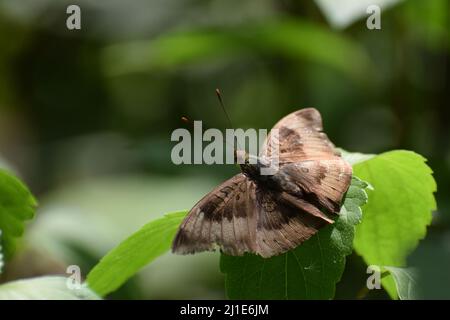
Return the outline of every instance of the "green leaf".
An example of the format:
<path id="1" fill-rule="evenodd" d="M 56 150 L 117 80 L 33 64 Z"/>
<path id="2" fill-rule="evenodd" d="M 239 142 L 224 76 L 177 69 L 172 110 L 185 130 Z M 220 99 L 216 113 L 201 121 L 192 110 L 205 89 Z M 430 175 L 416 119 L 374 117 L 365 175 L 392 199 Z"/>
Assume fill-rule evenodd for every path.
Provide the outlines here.
<path id="1" fill-rule="evenodd" d="M 85 286 L 83 286 L 79 289 L 69 289 L 67 282 L 68 278 L 60 276 L 46 276 L 35 278 L 15 281 L 6 283 L 0 286 L 0 300 L 95 300 L 100 298 L 98 296 Z"/>
<path id="2" fill-rule="evenodd" d="M 3 252 L 2 248 L 3 249 L 1 245 L 1 241 L 2 237 L 1 230 L 0 231 L 0 274 L 1 274 L 3 269 L 4 263 L 3 259 L 4 261 L 3 253 L 1 252 Z"/>
<path id="3" fill-rule="evenodd" d="M 114 45 L 107 48 L 104 54 L 105 66 L 109 75 L 118 75 L 134 72 L 152 71 L 156 69 L 169 69 L 195 63 L 204 63 L 208 61 L 228 58 L 248 56 L 250 54 L 273 54 L 296 60 L 315 62 L 331 67 L 363 82 L 367 80 L 367 75 L 374 67 L 365 49 L 356 42 L 340 33 L 334 32 L 319 25 L 300 20 L 284 19 L 239 25 L 239 28 L 201 29 L 172 33 L 153 40 Z"/>
<path id="4" fill-rule="evenodd" d="M 267 259 L 254 255 L 248 254 L 242 257 L 235 257 L 221 254 L 221 271 L 226 274 L 226 288 L 229 298 L 234 299 L 330 299 L 334 297 L 335 291 L 335 285 L 340 279 L 345 266 L 345 257 L 351 253 L 355 226 L 361 219 L 361 206 L 367 202 L 367 196 L 365 189 L 368 185 L 354 176 L 351 185 L 346 195 L 339 217 L 333 225 L 327 226 L 310 239 L 295 249 L 281 255 Z"/>
<path id="5" fill-rule="evenodd" d="M 436 190 L 436 184 L 432 176 L 432 171 L 425 163 L 426 159 L 411 151 L 398 150 L 381 154 L 366 161 L 358 163 L 354 166 L 354 173 L 362 179 L 369 182 L 376 190 L 369 192 L 370 201 L 364 208 L 364 218 L 356 230 L 354 245 L 355 249 L 363 258 L 368 265 L 389 266 L 401 267 L 405 266 L 406 258 L 416 247 L 420 239 L 424 238 L 426 231 L 426 227 L 431 223 L 432 211 L 436 209 L 436 203 L 433 194 Z M 397 292 L 394 281 L 391 276 L 383 278 L 382 284 L 393 299 L 397 297 Z"/>
<path id="6" fill-rule="evenodd" d="M 417 273 L 415 269 L 409 268 L 402 268 L 396 267 L 384 266 L 383 268 L 388 271 L 389 271 L 392 276 L 394 280 L 398 295 L 401 300 L 414 300 L 419 298 L 418 288 L 417 283 Z"/>
<path id="7" fill-rule="evenodd" d="M 36 201 L 26 186 L 17 178 L 7 172 L 7 171 L 0 169 L 0 229 L 2 233 L 1 245 L 4 251 L 6 258 L 10 257 L 14 251 L 15 247 L 16 239 L 23 235 L 24 229 L 25 221 L 33 218 L 35 210 L 37 204 Z"/>
<path id="8" fill-rule="evenodd" d="M 173 238 L 178 227 L 187 213 L 186 211 L 181 211 L 168 214 L 147 224 L 121 243 L 107 254 L 91 271 L 86 278 L 90 288 L 101 296 L 105 296 L 118 288 L 143 267 L 164 253 L 169 250 Z"/>

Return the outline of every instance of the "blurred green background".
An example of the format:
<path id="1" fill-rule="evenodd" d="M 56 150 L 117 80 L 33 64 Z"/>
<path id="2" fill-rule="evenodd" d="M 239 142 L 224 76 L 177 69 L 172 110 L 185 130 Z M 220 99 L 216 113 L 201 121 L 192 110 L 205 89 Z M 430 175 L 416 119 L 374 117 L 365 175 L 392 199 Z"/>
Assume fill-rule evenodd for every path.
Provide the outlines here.
<path id="1" fill-rule="evenodd" d="M 365 9 L 358 0 L 337 1 L 263 0 L 151 0 L 111 1 L 0 0 L 0 166 L 8 168 L 24 179 L 40 202 L 37 218 L 29 225 L 21 250 L 2 277 L 1 281 L 52 273 L 64 273 L 67 265 L 80 264 L 85 275 L 101 256 L 146 222 L 167 212 L 189 208 L 216 184 L 238 171 L 235 166 L 174 166 L 170 160 L 171 132 L 182 125 L 181 116 L 203 121 L 207 127 L 225 128 L 227 123 L 214 94 L 214 88 L 221 88 L 233 125 L 242 128 L 269 128 L 285 114 L 303 107 L 317 107 L 322 114 L 326 132 L 336 145 L 350 151 L 377 153 L 393 149 L 412 149 L 428 159 L 438 185 L 438 209 L 427 237 L 410 259 L 411 264 L 432 272 L 437 264 L 450 266 L 450 208 L 449 51 L 449 2 L 445 0 L 420 0 L 388 1 L 381 14 L 382 30 L 367 30 Z M 147 267 L 110 298 L 224 298 L 223 277 L 218 271 L 218 254 L 207 253 L 189 257 L 166 255 Z M 353 254 L 337 291 L 337 298 L 356 298 L 367 277 L 362 260 Z M 425 288 L 429 297 L 450 295 L 450 273 L 441 271 Z M 68 30 L 66 8 L 71 3 L 81 7 L 81 30 Z M 369 292 L 368 298 L 387 298 L 386 293 Z"/>

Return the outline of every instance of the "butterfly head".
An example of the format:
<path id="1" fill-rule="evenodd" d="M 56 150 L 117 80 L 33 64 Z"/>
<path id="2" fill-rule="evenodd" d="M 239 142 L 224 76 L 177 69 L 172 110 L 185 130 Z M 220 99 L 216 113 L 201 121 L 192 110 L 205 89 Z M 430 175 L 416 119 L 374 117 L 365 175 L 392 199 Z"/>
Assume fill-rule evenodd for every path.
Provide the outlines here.
<path id="1" fill-rule="evenodd" d="M 266 167 L 269 165 L 265 159 L 247 153 L 244 150 L 241 154 L 241 157 L 239 157 L 239 153 L 238 151 L 237 161 L 243 173 L 250 178 L 256 180 L 261 180 L 261 168 Z"/>

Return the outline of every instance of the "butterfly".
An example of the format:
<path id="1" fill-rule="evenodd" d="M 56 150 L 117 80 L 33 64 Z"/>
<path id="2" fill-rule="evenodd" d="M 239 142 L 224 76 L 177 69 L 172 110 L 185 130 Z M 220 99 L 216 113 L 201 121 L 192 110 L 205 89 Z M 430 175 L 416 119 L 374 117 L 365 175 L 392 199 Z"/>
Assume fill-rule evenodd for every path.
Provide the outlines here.
<path id="1" fill-rule="evenodd" d="M 179 254 L 190 254 L 203 251 L 211 251 L 218 248 L 227 255 L 242 255 L 247 252 L 256 254 L 266 258 L 281 254 L 296 247 L 314 235 L 321 228 L 332 223 L 339 213 L 343 197 L 350 185 L 352 174 L 352 167 L 344 160 L 323 131 L 322 120 L 319 111 L 313 108 L 305 108 L 292 113 L 281 119 L 268 134 L 256 163 L 251 164 L 248 157 L 240 166 L 241 172 L 217 187 L 200 200 L 190 211 L 180 226 L 172 244 L 172 252 Z M 272 157 L 273 150 L 278 150 L 279 169 L 272 175 L 260 175 L 260 169 L 266 165 Z"/>

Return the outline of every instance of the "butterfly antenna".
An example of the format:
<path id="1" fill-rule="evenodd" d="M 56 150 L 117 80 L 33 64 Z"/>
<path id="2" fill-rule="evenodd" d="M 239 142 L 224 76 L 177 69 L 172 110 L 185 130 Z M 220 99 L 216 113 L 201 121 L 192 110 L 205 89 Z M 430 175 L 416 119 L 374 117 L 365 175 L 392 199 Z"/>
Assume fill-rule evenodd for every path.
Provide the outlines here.
<path id="1" fill-rule="evenodd" d="M 227 119 L 230 128 L 234 128 L 234 126 L 233 126 L 230 118 L 226 110 L 222 95 L 220 89 L 216 88 L 215 92 L 218 99 L 221 107 Z M 235 141 L 237 145 L 237 147 L 241 150 L 243 150 L 239 144 L 235 137 Z M 236 157 L 237 150 L 236 150 L 233 145 L 234 152 Z"/>
<path id="2" fill-rule="evenodd" d="M 194 122 L 190 120 L 190 119 L 185 116 L 182 116 L 181 119 L 181 121 L 185 123 L 193 129 L 194 129 Z M 233 145 L 229 144 L 225 138 L 225 143 L 226 143 L 231 147 L 234 149 L 235 156 L 236 158 L 236 150 Z M 208 129 L 208 127 L 205 128 Z"/>
<path id="3" fill-rule="evenodd" d="M 230 118 L 226 110 L 223 100 L 221 92 L 217 87 L 215 91 L 221 107 L 227 119 L 228 123 L 231 129 L 235 127 L 233 126 Z"/>

